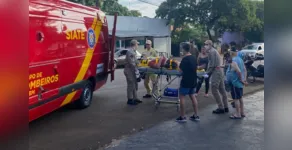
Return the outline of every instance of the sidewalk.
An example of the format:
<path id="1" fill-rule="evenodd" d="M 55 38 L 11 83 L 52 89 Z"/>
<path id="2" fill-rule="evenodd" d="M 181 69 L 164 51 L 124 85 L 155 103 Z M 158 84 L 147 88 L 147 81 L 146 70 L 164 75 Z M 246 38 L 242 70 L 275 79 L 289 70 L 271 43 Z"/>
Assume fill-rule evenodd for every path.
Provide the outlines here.
<path id="1" fill-rule="evenodd" d="M 215 115 L 210 113 L 210 111 L 217 107 L 215 105 L 211 105 L 200 111 L 201 122 L 196 122 L 188 121 L 187 123 L 183 124 L 175 122 L 174 119 L 167 121 L 147 130 L 143 131 L 132 136 L 113 143 L 105 150 L 127 150 L 131 149 L 136 150 L 185 150 L 191 149 L 202 150 L 216 150 L 220 149 L 229 150 L 247 150 L 264 149 L 264 91 L 263 91 L 244 97 L 246 112 L 247 117 L 242 120 L 232 120 L 227 117 L 231 114 L 221 115 Z"/>

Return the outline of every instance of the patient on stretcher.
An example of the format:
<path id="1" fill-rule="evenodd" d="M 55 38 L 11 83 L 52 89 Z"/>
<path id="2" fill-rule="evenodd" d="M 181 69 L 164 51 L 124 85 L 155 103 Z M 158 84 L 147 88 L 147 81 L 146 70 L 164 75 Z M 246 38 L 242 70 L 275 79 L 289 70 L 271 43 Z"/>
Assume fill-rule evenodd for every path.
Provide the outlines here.
<path id="1" fill-rule="evenodd" d="M 144 56 L 146 55 L 142 55 L 138 70 L 139 70 L 140 74 L 151 73 L 165 75 L 172 75 L 181 76 L 181 73 L 178 68 L 179 64 L 179 62 L 172 58 L 168 59 L 164 56 L 159 57 L 155 58 L 148 58 Z M 198 68 L 197 73 L 198 76 L 207 78 L 208 76 L 205 72 L 205 70 L 203 69 L 199 69 Z"/>
<path id="2" fill-rule="evenodd" d="M 155 69 L 165 68 L 166 69 L 173 70 L 177 70 L 178 68 L 178 61 L 177 61 L 173 59 L 168 59 L 164 56 L 159 57 L 155 58 L 146 58 L 144 54 L 144 57 L 142 54 L 142 58 L 141 61 L 139 65 L 139 67 L 147 67 Z"/>

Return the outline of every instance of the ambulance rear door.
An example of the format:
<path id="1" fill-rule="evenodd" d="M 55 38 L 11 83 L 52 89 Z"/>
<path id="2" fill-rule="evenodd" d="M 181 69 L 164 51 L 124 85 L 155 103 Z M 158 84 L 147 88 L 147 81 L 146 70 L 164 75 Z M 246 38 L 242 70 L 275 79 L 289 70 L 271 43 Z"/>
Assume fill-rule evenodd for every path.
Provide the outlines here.
<path id="1" fill-rule="evenodd" d="M 37 107 L 41 106 L 55 100 L 58 96 L 60 83 L 59 82 L 59 67 L 60 59 L 62 55 L 62 46 L 60 42 L 59 43 L 62 32 L 61 31 L 61 13 L 60 9 L 56 7 L 58 1 L 54 0 L 30 0 L 29 7 L 29 45 L 29 108 L 30 110 Z"/>
<path id="2" fill-rule="evenodd" d="M 60 2 L 60 8 L 62 12 L 62 40 L 64 47 L 64 51 L 61 66 L 64 75 L 60 77 L 61 82 L 62 86 L 71 85 L 72 89 L 79 89 L 81 84 L 74 84 L 84 79 L 82 71 L 83 72 L 88 69 L 81 69 L 86 68 L 90 65 L 90 62 L 86 62 L 85 58 L 87 54 L 87 50 L 89 46 L 87 43 L 87 33 L 88 27 L 85 22 L 85 18 L 94 18 L 90 16 L 90 12 L 82 8 L 85 7 L 81 5 L 77 5 L 74 3 L 70 3 L 66 1 L 62 0 Z"/>

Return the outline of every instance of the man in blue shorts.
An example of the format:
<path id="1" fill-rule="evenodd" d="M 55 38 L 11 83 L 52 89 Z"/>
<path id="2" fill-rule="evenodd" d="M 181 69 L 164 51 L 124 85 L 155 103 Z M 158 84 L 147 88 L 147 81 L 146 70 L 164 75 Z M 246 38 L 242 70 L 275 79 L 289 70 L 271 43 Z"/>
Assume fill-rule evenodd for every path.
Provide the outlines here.
<path id="1" fill-rule="evenodd" d="M 244 106 L 242 97 L 243 95 L 243 87 L 247 84 L 246 79 L 246 69 L 243 60 L 239 57 L 237 53 L 239 51 L 234 47 L 232 47 L 230 52 L 232 59 L 229 65 L 226 73 L 226 77 L 227 81 L 230 86 L 231 95 L 233 100 L 234 100 L 236 111 L 233 115 L 230 116 L 231 119 L 240 119 L 243 117 L 245 117 L 244 110 Z"/>
<path id="2" fill-rule="evenodd" d="M 198 110 L 198 106 L 197 100 L 195 96 L 195 88 L 197 84 L 197 62 L 196 57 L 191 54 L 190 51 L 191 47 L 190 43 L 184 43 L 183 42 L 182 47 L 184 55 L 179 67 L 181 72 L 182 72 L 182 77 L 179 90 L 180 108 L 180 115 L 182 115 L 175 120 L 178 122 L 186 122 L 185 112 L 184 107 L 185 96 L 189 95 L 189 96 L 192 101 L 194 112 L 194 113 L 190 118 L 190 119 L 195 121 L 199 121 Z"/>

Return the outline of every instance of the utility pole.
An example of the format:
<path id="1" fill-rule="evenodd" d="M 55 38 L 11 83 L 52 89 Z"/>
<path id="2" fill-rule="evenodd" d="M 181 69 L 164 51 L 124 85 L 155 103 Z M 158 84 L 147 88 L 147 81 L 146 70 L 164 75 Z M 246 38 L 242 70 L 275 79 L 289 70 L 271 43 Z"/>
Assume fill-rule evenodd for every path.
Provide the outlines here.
<path id="1" fill-rule="evenodd" d="M 82 4 L 85 5 L 86 5 L 86 4 L 85 0 L 82 0 Z"/>

